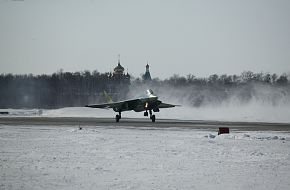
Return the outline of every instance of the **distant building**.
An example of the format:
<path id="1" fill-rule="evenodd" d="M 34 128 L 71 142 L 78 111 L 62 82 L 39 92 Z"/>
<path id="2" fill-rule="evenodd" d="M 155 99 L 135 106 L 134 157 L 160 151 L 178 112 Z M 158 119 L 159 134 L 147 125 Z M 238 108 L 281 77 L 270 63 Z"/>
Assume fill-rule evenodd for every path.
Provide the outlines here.
<path id="1" fill-rule="evenodd" d="M 117 76 L 123 75 L 124 71 L 124 69 L 121 65 L 120 62 L 120 58 L 118 61 L 118 65 L 114 68 L 114 72 L 113 75 L 119 75 Z"/>
<path id="2" fill-rule="evenodd" d="M 146 81 L 151 81 L 152 80 L 151 77 L 149 69 L 149 66 L 147 62 L 145 74 L 143 76 L 143 80 Z"/>
<path id="3" fill-rule="evenodd" d="M 124 73 L 124 68 L 120 63 L 120 57 L 119 55 L 118 64 L 114 69 L 114 71 L 112 77 L 119 80 L 130 80 L 130 76 L 127 71 L 127 74 Z"/>
<path id="4" fill-rule="evenodd" d="M 106 88 L 107 93 L 109 93 L 111 97 L 112 95 L 113 100 L 117 100 L 126 98 L 126 96 L 129 90 L 130 80 L 130 76 L 129 74 L 124 72 L 125 68 L 121 65 L 120 61 L 120 57 L 119 55 L 118 63 L 117 65 L 112 72 L 109 73 L 108 76 L 110 79 L 111 80 L 107 83 Z"/>

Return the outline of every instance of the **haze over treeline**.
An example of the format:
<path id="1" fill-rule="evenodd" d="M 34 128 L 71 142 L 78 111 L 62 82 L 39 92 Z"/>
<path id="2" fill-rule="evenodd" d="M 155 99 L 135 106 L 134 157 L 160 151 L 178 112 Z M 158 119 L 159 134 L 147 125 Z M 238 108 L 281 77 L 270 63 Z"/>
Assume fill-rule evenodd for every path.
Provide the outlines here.
<path id="1" fill-rule="evenodd" d="M 214 74 L 204 78 L 196 77 L 191 74 L 184 76 L 174 75 L 167 79 L 163 80 L 155 78 L 151 81 L 144 82 L 142 78 L 131 78 L 131 80 L 125 80 L 114 77 L 109 73 L 100 73 L 96 71 L 70 72 L 64 72 L 60 71 L 49 75 L 26 75 L 0 74 L 0 108 L 55 108 L 75 106 L 83 106 L 87 104 L 98 103 L 104 102 L 103 91 L 107 91 L 115 101 L 130 98 L 136 97 L 148 88 L 151 88 L 158 95 L 164 99 L 171 102 L 192 107 L 213 106 L 225 105 L 234 102 L 238 105 L 248 103 L 254 100 L 273 106 L 285 105 L 290 103 L 290 86 L 289 77 L 285 74 L 280 75 L 267 73 L 254 73 L 250 71 L 245 71 L 238 75 L 220 75 Z"/>

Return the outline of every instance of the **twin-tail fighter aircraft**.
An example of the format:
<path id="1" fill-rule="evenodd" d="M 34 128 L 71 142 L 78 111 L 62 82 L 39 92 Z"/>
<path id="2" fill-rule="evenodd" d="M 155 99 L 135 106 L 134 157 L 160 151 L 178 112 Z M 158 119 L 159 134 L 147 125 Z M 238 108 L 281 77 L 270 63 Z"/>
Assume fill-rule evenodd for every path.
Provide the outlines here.
<path id="1" fill-rule="evenodd" d="M 134 99 L 115 102 L 112 101 L 111 96 L 110 98 L 106 92 L 104 92 L 104 94 L 108 103 L 91 105 L 86 105 L 85 107 L 95 108 L 110 109 L 110 108 L 119 113 L 120 114 L 117 114 L 115 118 L 118 123 L 121 118 L 121 112 L 134 110 L 136 112 L 143 112 L 144 110 L 144 116 L 147 117 L 149 111 L 151 122 L 155 122 L 156 117 L 153 114 L 153 112 L 157 112 L 161 111 L 158 109 L 163 108 L 169 108 L 174 107 L 179 105 L 174 105 L 161 102 L 163 101 L 158 100 L 158 97 L 152 93 L 154 92 L 150 89 L 146 91 L 146 96 L 144 97 Z"/>

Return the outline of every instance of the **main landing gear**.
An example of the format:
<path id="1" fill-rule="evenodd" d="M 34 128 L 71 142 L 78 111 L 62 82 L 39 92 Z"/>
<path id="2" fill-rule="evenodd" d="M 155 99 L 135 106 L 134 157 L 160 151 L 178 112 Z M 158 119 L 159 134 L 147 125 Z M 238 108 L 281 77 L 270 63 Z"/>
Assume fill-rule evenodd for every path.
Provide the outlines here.
<path id="1" fill-rule="evenodd" d="M 155 122 L 156 118 L 155 115 L 152 115 L 152 110 L 149 110 L 150 118 L 152 121 L 153 122 Z M 148 116 L 148 112 L 146 110 L 144 113 L 145 118 L 146 117 Z"/>
<path id="2" fill-rule="evenodd" d="M 118 123 L 121 118 L 121 112 L 118 113 L 120 114 L 117 114 L 115 118 L 116 119 L 116 123 L 117 121 Z"/>
<path id="3" fill-rule="evenodd" d="M 155 122 L 155 118 L 156 119 L 155 115 L 151 115 L 150 118 L 152 121 L 153 122 Z"/>
<path id="4" fill-rule="evenodd" d="M 150 111 L 149 109 L 149 113 L 148 115 L 148 111 L 146 111 L 144 112 L 144 116 L 146 116 L 146 118 L 150 113 L 150 118 L 152 122 L 155 122 L 156 118 L 155 114 L 154 116 L 151 109 Z M 119 122 L 121 118 L 121 112 L 118 112 L 120 113 L 116 115 L 115 118 L 116 122 Z"/>

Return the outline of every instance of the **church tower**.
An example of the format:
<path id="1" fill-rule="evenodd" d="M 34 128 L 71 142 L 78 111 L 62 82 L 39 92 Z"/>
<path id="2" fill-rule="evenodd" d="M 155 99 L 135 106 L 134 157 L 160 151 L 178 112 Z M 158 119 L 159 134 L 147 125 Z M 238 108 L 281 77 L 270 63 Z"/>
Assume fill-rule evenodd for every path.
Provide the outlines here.
<path id="1" fill-rule="evenodd" d="M 146 81 L 151 81 L 152 80 L 151 77 L 149 69 L 149 65 L 148 62 L 147 62 L 145 74 L 143 76 L 143 80 Z"/>

